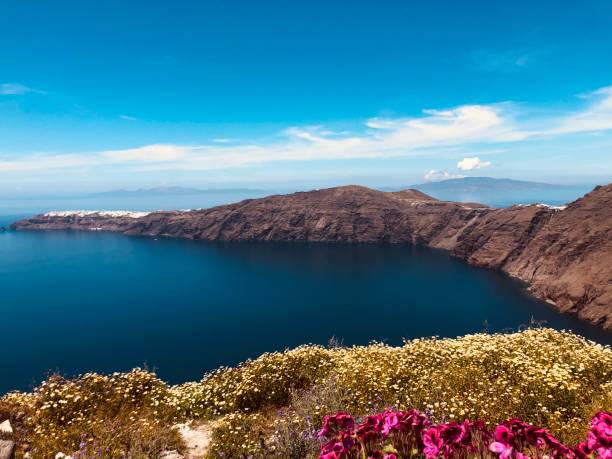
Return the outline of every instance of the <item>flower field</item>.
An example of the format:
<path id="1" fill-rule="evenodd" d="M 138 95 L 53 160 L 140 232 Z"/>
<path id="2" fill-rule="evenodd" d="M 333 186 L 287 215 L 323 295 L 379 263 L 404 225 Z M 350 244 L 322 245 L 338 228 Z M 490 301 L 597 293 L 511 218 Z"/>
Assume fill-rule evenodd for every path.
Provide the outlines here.
<path id="1" fill-rule="evenodd" d="M 9 418 L 15 427 L 15 438 L 36 453 L 33 457 L 51 457 L 56 451 L 75 452 L 82 450 L 98 457 L 154 457 L 165 449 L 181 449 L 180 440 L 172 428 L 175 423 L 190 419 L 209 420 L 213 428 L 213 440 L 209 453 L 211 457 L 275 457 L 282 458 L 319 457 L 322 441 L 318 434 L 326 417 L 341 411 L 352 413 L 357 424 L 376 423 L 377 413 L 402 413 L 414 409 L 427 416 L 428 430 L 438 428 L 428 436 L 433 445 L 458 425 L 485 441 L 502 426 L 512 430 L 517 426 L 504 424 L 509 419 L 520 419 L 524 425 L 540 426 L 560 444 L 575 446 L 586 439 L 594 413 L 612 410 L 612 349 L 571 334 L 541 327 L 510 334 L 476 334 L 453 339 L 430 338 L 413 340 L 396 347 L 375 343 L 366 346 L 334 347 L 307 345 L 282 352 L 266 354 L 232 368 L 221 368 L 205 375 L 202 381 L 170 386 L 148 371 L 140 370 L 107 376 L 87 374 L 72 380 L 54 376 L 31 392 L 6 394 L 0 401 L 0 419 Z M 360 433 L 359 426 L 348 436 L 357 442 Z M 466 424 L 465 419 L 482 419 L 480 424 Z M 494 454 L 487 446 L 485 454 Z M 393 432 L 385 441 L 394 438 Z"/>

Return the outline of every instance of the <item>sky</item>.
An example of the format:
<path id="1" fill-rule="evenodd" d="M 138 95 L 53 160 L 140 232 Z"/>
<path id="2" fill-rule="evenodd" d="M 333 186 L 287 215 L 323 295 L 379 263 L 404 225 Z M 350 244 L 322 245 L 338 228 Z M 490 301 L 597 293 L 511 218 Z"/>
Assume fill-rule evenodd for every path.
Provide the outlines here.
<path id="1" fill-rule="evenodd" d="M 356 183 L 371 186 L 398 186 L 462 176 L 488 176 L 573 184 L 609 183 L 612 175 L 612 1 L 561 1 L 343 1 L 206 1 L 63 1 L 0 0 L 0 195 L 74 193 L 169 185 L 205 187 L 307 188 Z"/>

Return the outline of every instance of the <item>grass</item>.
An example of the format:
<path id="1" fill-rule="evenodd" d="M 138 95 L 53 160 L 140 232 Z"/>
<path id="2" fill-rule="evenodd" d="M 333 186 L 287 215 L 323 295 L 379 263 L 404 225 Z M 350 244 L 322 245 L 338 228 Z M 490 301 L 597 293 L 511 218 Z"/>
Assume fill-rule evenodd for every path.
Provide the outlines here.
<path id="1" fill-rule="evenodd" d="M 107 376 L 89 374 L 70 380 L 54 376 L 30 393 L 11 393 L 0 399 L 0 419 L 11 416 L 18 440 L 30 444 L 35 457 L 49 457 L 60 451 L 68 453 L 82 449 L 97 450 L 102 457 L 154 457 L 164 449 L 182 449 L 181 441 L 170 426 L 187 419 L 214 419 L 214 431 L 210 457 L 275 457 L 294 458 L 316 456 L 319 443 L 313 433 L 319 428 L 325 415 L 344 409 L 359 417 L 393 406 L 399 409 L 415 408 L 428 412 L 436 422 L 481 418 L 490 426 L 512 417 L 549 428 L 553 434 L 566 443 L 574 443 L 583 438 L 593 412 L 612 409 L 612 350 L 569 333 L 537 328 L 510 334 L 476 334 L 454 339 L 416 339 L 395 347 L 375 343 L 367 346 L 329 348 L 310 345 L 282 352 L 266 354 L 233 368 L 220 368 L 199 381 L 170 387 L 149 372 L 141 370 Z"/>

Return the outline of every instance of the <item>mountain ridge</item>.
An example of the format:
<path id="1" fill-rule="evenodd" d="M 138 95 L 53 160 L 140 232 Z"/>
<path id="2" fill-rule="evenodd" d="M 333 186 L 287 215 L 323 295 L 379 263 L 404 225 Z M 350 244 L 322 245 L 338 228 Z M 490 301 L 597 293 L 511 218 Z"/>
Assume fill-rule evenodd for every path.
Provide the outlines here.
<path id="1" fill-rule="evenodd" d="M 500 189 L 547 189 L 569 189 L 574 188 L 570 185 L 556 184 L 540 182 L 536 182 L 504 178 L 497 178 L 481 176 L 482 177 L 468 177 L 454 178 L 437 181 L 427 182 L 411 185 L 410 188 L 418 189 L 435 188 L 455 189 L 463 187 L 469 187 L 483 189 L 489 189 L 494 187 Z"/>

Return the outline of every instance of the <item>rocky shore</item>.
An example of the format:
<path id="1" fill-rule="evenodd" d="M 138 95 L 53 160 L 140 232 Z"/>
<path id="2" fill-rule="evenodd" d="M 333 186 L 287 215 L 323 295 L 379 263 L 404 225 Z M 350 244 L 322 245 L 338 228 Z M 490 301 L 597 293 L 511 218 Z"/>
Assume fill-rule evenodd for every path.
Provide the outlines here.
<path id="1" fill-rule="evenodd" d="M 359 186 L 348 186 L 254 199 L 208 209 L 185 211 L 166 211 L 149 213 L 76 211 L 48 213 L 14 223 L 11 228 L 15 230 L 66 230 L 111 231 L 134 235 L 229 241 L 253 240 L 364 243 L 411 243 L 444 249 L 470 264 L 501 270 L 528 283 L 530 293 L 567 313 L 573 313 L 606 329 L 612 329 L 612 184 L 595 188 L 592 192 L 562 208 L 538 204 L 496 209 L 479 204 L 440 201 L 418 191 L 382 192 Z"/>

